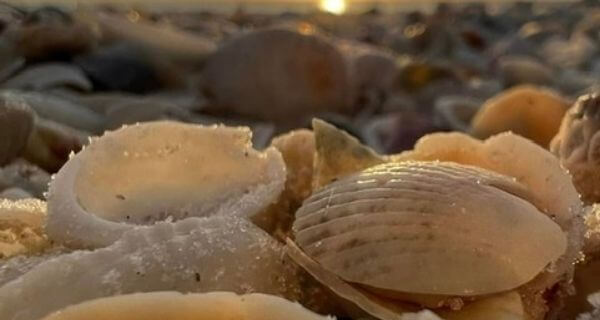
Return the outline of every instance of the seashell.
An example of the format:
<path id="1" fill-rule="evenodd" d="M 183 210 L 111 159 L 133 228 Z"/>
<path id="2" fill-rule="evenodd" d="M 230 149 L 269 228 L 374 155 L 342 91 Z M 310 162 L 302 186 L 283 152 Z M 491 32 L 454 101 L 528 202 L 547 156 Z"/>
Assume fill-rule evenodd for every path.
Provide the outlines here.
<path id="1" fill-rule="evenodd" d="M 513 190 L 506 194 L 517 199 L 534 210 L 529 217 L 543 220 L 556 231 L 558 225 L 562 231 L 552 232 L 566 250 L 563 254 L 555 252 L 560 257 L 548 266 L 541 262 L 531 276 L 536 277 L 523 283 L 516 288 L 523 301 L 527 315 L 532 319 L 542 319 L 549 312 L 546 299 L 560 300 L 570 289 L 569 280 L 572 276 L 574 262 L 578 260 L 583 238 L 583 223 L 581 219 L 581 203 L 568 175 L 552 155 L 524 138 L 507 133 L 493 137 L 483 142 L 458 133 L 438 134 L 427 135 L 417 143 L 414 150 L 395 155 L 382 157 L 384 161 L 392 161 L 391 166 L 400 165 L 407 161 L 434 161 L 428 163 L 435 167 L 436 161 L 449 161 L 458 166 L 477 166 L 472 170 L 477 174 L 483 172 L 489 175 L 507 181 L 507 185 L 492 187 L 498 190 Z M 413 293 L 400 295 L 394 291 L 359 288 L 346 282 L 298 249 L 304 258 L 291 254 L 292 258 L 319 280 L 343 298 L 352 302 L 368 313 L 381 319 L 397 319 L 399 313 L 413 310 L 410 305 L 402 304 L 398 299 L 412 301 L 435 308 L 443 304 L 458 310 L 464 302 L 469 303 L 468 299 L 464 297 L 417 295 Z M 350 191 L 337 197 L 328 195 L 326 190 L 340 191 L 334 187 L 351 178 L 343 178 L 318 191 L 311 197 L 319 202 L 312 206 L 323 205 L 330 201 L 346 201 L 354 191 Z M 335 213 L 341 207 L 330 202 L 327 211 Z M 363 206 L 369 206 L 368 202 L 358 201 L 355 205 L 358 211 Z M 380 236 L 381 232 L 364 233 L 367 238 Z M 515 185 L 520 185 L 521 190 L 531 190 L 524 193 L 516 192 Z M 306 259 L 312 262 L 313 268 L 307 267 Z M 351 219 L 357 219 L 366 215 L 353 215 Z M 366 197 L 376 193 L 358 193 Z M 480 205 L 477 210 L 481 207 L 495 208 L 494 206 Z M 371 271 L 375 278 L 382 272 L 378 270 L 376 274 Z M 390 192 L 384 188 L 375 192 Z M 475 302 L 480 301 L 481 297 L 475 296 Z M 496 281 L 498 277 L 494 275 L 489 277 Z M 303 221 L 296 219 L 295 226 Z M 305 229 L 312 233 L 316 228 Z M 326 236 L 326 231 L 316 236 Z M 436 183 L 427 187 L 439 187 Z M 391 173 L 385 171 L 380 177 Z M 381 250 L 379 245 L 373 252 Z M 425 175 L 429 171 L 425 170 L 421 175 Z M 544 216 L 552 217 L 553 222 Z M 360 184 L 360 188 L 369 188 Z M 375 178 L 370 183 L 377 183 Z M 379 165 L 382 169 L 387 165 Z M 395 298 L 390 303 L 389 298 Z M 526 234 L 522 237 L 530 237 Z"/>
<path id="2" fill-rule="evenodd" d="M 553 219 L 567 235 L 567 251 L 548 271 L 540 274 L 531 282 L 519 288 L 525 304 L 528 315 L 534 319 L 542 319 L 545 313 L 550 312 L 559 305 L 558 301 L 571 290 L 569 280 L 572 276 L 575 262 L 579 261 L 584 229 L 581 204 L 578 194 L 572 184 L 569 176 L 555 157 L 540 147 L 517 135 L 506 133 L 492 137 L 483 142 L 458 133 L 432 134 L 421 139 L 415 146 L 415 150 L 388 157 L 392 161 L 416 160 L 421 161 L 450 161 L 468 165 L 474 165 L 509 176 L 515 177 L 530 190 L 535 192 L 536 206 Z M 549 307 L 543 294 L 552 287 L 554 303 Z"/>
<path id="3" fill-rule="evenodd" d="M 137 225 L 149 225 L 161 220 L 178 220 L 193 216 L 230 215 L 252 218 L 277 199 L 285 184 L 285 166 L 279 152 L 273 148 L 260 152 L 253 150 L 250 143 L 251 131 L 245 127 L 232 128 L 217 126 L 207 127 L 170 122 L 152 122 L 123 128 L 93 140 L 90 145 L 70 159 L 58 173 L 50 185 L 49 196 L 49 215 L 47 231 L 51 238 L 70 247 L 101 247 L 111 244 L 123 234 Z"/>
<path id="4" fill-rule="evenodd" d="M 597 48 L 592 39 L 589 38 L 583 34 L 574 34 L 568 39 L 554 38 L 547 41 L 541 47 L 540 52 L 543 61 L 545 61 L 550 65 L 568 69 L 575 69 L 581 66 L 588 61 L 590 61 L 597 52 Z"/>
<path id="5" fill-rule="evenodd" d="M 49 172 L 57 172 L 68 159 L 70 153 L 79 151 L 88 141 L 90 134 L 69 127 L 49 120 L 37 118 L 34 129 L 29 138 L 26 148 L 23 153 L 24 158 L 36 164 Z"/>
<path id="6" fill-rule="evenodd" d="M 28 68 L 1 84 L 3 88 L 39 91 L 46 90 L 58 87 L 66 87 L 82 91 L 92 91 L 92 85 L 83 72 L 77 67 L 72 65 L 61 63 L 48 63 L 33 66 Z"/>
<path id="7" fill-rule="evenodd" d="M 14 41 L 18 53 L 30 61 L 59 60 L 64 60 L 79 54 L 87 52 L 93 49 L 97 44 L 97 37 L 92 29 L 88 24 L 73 18 L 62 12 L 62 17 L 46 19 L 28 18 L 23 25 L 15 25 L 6 30 L 7 37 Z"/>
<path id="8" fill-rule="evenodd" d="M 600 96 L 596 93 L 580 97 L 564 116 L 559 131 L 553 139 L 550 145 L 550 149 L 560 160 L 562 165 L 569 170 L 572 176 L 573 183 L 581 195 L 582 200 L 587 204 L 600 202 L 600 190 L 597 185 L 598 174 L 597 165 L 600 155 L 598 141 L 600 136 L 596 133 L 600 127 Z"/>
<path id="9" fill-rule="evenodd" d="M 565 235 L 557 224 L 531 204 L 525 187 L 507 177 L 474 167 L 442 162 L 409 162 L 376 165 L 375 166 L 327 185 L 307 199 L 297 212 L 294 224 L 296 243 L 323 267 L 347 281 L 380 289 L 431 295 L 448 295 L 471 296 L 495 293 L 514 289 L 530 281 L 550 263 L 562 256 L 567 246 Z M 458 227 L 457 235 L 449 234 L 441 225 Z M 523 243 L 530 244 L 525 249 Z"/>
<path id="10" fill-rule="evenodd" d="M 275 30 L 258 31 L 246 33 L 227 42 L 208 60 L 203 71 L 204 82 L 201 90 L 210 101 L 209 112 L 230 113 L 262 120 L 273 121 L 282 126 L 294 126 L 314 114 L 320 112 L 341 112 L 348 111 L 349 87 L 344 59 L 337 48 L 324 38 L 314 35 L 303 35 L 287 30 Z M 272 52 L 279 52 L 274 57 Z"/>
<path id="11" fill-rule="evenodd" d="M 14 200 L 0 199 L 0 259 L 9 258 L 17 255 L 38 253 L 49 247 L 50 243 L 47 238 L 43 229 L 43 225 L 46 217 L 46 204 L 40 200 L 34 199 Z"/>
<path id="12" fill-rule="evenodd" d="M 317 279 L 326 285 L 341 298 L 354 304 L 370 315 L 378 319 L 387 320 L 440 320 L 441 318 L 429 310 L 415 311 L 414 307 L 397 300 L 393 300 L 377 296 L 372 293 L 357 286 L 342 280 L 334 274 L 323 268 L 308 256 L 288 238 L 287 254 L 296 262 Z M 528 319 L 524 313 L 520 296 L 513 291 L 487 297 L 468 304 L 461 311 L 439 311 L 443 318 L 449 320 L 523 320 Z M 361 318 L 358 314 L 355 318 Z"/>
<path id="13" fill-rule="evenodd" d="M 255 292 L 277 295 L 292 300 L 300 299 L 296 275 L 297 268 L 283 260 L 283 247 L 248 221 L 230 217 L 212 217 L 187 219 L 174 223 L 161 222 L 150 228 L 133 228 L 111 246 L 93 251 L 77 251 L 40 263 L 22 276 L 0 287 L 0 318 L 15 320 L 35 320 L 66 307 L 89 300 L 123 294 L 170 290 L 191 293 L 217 291 L 230 291 L 240 294 Z M 55 290 L 68 284 L 69 290 Z"/>
<path id="14" fill-rule="evenodd" d="M 19 188 L 31 194 L 37 198 L 43 198 L 43 194 L 47 191 L 48 185 L 50 181 L 50 175 L 46 172 L 38 167 L 24 160 L 20 159 L 0 169 L 0 189 L 4 189 L 12 187 Z"/>
<path id="15" fill-rule="evenodd" d="M 505 91 L 486 101 L 479 111 L 474 117 L 471 122 L 472 131 L 473 135 L 479 138 L 486 138 L 501 132 L 511 131 L 530 139 L 542 146 L 547 147 L 554 136 L 558 131 L 562 117 L 568 108 L 568 102 L 557 94 L 550 90 L 532 86 L 520 86 Z"/>
<path id="16" fill-rule="evenodd" d="M 470 131 L 470 121 L 477 112 L 482 104 L 479 100 L 463 96 L 442 96 L 435 101 L 434 112 L 435 121 L 439 127 L 447 127 L 455 131 L 459 131 L 466 132 Z"/>
<path id="17" fill-rule="evenodd" d="M 21 99 L 4 99 L 0 98 L 0 166 L 8 163 L 18 156 L 25 147 L 30 134 L 33 128 L 34 118 L 34 114 L 30 107 Z"/>
<path id="18" fill-rule="evenodd" d="M 96 90 L 109 91 L 129 92 L 139 94 L 150 93 L 170 85 L 170 75 L 163 65 L 168 64 L 161 56 L 154 56 L 150 53 L 131 44 L 125 43 L 119 43 L 114 45 L 105 47 L 87 55 L 78 57 L 74 61 L 77 66 L 81 68 L 93 83 Z"/>
<path id="19" fill-rule="evenodd" d="M 114 42 L 127 42 L 139 47 L 154 55 L 162 55 L 167 57 L 174 62 L 188 64 L 198 64 L 204 62 L 205 59 L 216 50 L 216 44 L 212 41 L 197 34 L 191 33 L 171 27 L 154 24 L 139 19 L 133 22 L 125 18 L 110 14 L 100 13 L 88 18 L 96 21 L 101 31 L 104 40 Z"/>
<path id="20" fill-rule="evenodd" d="M 96 133 L 103 132 L 105 125 L 105 121 L 104 117 L 68 100 L 49 94 L 34 92 L 27 92 L 16 90 L 5 90 L 0 92 L 0 99 L 7 101 L 17 101 L 20 103 L 25 103 L 41 117 L 50 120 L 69 126 L 75 129 Z"/>
<path id="21" fill-rule="evenodd" d="M 361 144 L 358 140 L 347 133 L 338 129 L 332 125 L 318 119 L 314 119 L 312 124 L 315 136 L 316 156 L 314 163 L 314 168 L 313 189 L 319 188 L 344 176 L 380 163 L 384 161 L 377 153 L 368 147 Z"/>
<path id="22" fill-rule="evenodd" d="M 24 190 L 19 188 L 13 187 L 14 188 L 10 188 L 3 190 L 0 194 L 0 199 L 18 200 L 21 199 L 34 198 L 31 194 Z"/>
<path id="23" fill-rule="evenodd" d="M 505 87 L 510 87 L 523 84 L 542 85 L 552 85 L 554 82 L 554 75 L 553 70 L 539 61 L 531 57 L 525 56 L 518 56 L 504 56 L 499 59 L 498 65 Z"/>
<path id="24" fill-rule="evenodd" d="M 44 318 L 43 320 L 91 320 L 98 319 L 145 320 L 178 319 L 184 320 L 199 319 L 224 320 L 234 319 L 243 320 L 278 320 L 282 319 L 299 320 L 332 320 L 333 318 L 318 315 L 306 309 L 300 305 L 275 296 L 256 293 L 241 295 L 229 292 L 213 292 L 201 294 L 183 294 L 175 292 L 155 292 L 153 293 L 134 294 L 94 300 L 70 307 Z"/>

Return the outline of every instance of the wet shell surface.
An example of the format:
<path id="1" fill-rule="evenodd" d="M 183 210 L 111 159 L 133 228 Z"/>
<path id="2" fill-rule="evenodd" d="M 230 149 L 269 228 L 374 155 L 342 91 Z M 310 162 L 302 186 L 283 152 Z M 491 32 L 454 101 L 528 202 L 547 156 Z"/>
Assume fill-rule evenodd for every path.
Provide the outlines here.
<path id="1" fill-rule="evenodd" d="M 278 295 L 293 300 L 299 300 L 296 267 L 286 262 L 283 247 L 264 232 L 246 220 L 223 217 L 205 218 L 192 218 L 173 223 L 160 222 L 151 228 L 137 227 L 124 235 L 120 240 L 109 247 L 92 251 L 77 251 L 42 262 L 20 277 L 0 287 L 0 319 L 15 320 L 35 320 L 68 306 L 93 299 L 122 294 L 171 290 L 182 292 L 232 291 L 241 294 L 256 292 Z M 69 285 L 69 290 L 56 290 Z"/>
<path id="2" fill-rule="evenodd" d="M 475 167 L 443 162 L 402 162 L 378 165 L 328 185 L 308 198 L 297 212 L 294 227 L 297 244 L 310 256 L 327 269 L 347 281 L 386 290 L 424 294 L 469 296 L 495 293 L 513 289 L 531 280 L 564 253 L 567 244 L 565 235 L 557 224 L 530 203 L 531 194 L 523 185 L 508 177 Z"/>
<path id="3" fill-rule="evenodd" d="M 325 320 L 333 318 L 318 315 L 306 309 L 299 304 L 288 301 L 279 297 L 257 293 L 244 295 L 239 295 L 229 292 L 215 292 L 200 294 L 183 294 L 176 292 L 157 292 L 153 293 L 134 294 L 94 300 L 70 307 L 44 318 L 44 320 L 104 320 L 109 319 L 132 320 L 163 320 L 167 319 L 188 320 L 208 319 L 213 320 L 280 320 L 284 319 L 295 320 Z"/>
<path id="4" fill-rule="evenodd" d="M 58 173 L 50 185 L 47 232 L 52 239 L 71 247 L 102 247 L 110 244 L 136 225 L 150 225 L 162 220 L 179 220 L 194 216 L 227 215 L 251 218 L 271 203 L 275 201 L 283 189 L 286 175 L 285 165 L 279 152 L 272 147 L 260 153 L 251 147 L 251 131 L 246 127 L 200 126 L 169 122 L 153 122 L 123 128 L 93 140 L 85 149 L 72 157 Z"/>

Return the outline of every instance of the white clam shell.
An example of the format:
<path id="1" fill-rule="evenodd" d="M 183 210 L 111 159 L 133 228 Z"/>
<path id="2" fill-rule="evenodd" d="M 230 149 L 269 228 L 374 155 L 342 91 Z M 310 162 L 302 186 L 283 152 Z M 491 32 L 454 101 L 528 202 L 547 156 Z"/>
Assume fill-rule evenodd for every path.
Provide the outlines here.
<path id="1" fill-rule="evenodd" d="M 297 268 L 284 260 L 283 246 L 248 221 L 235 218 L 212 217 L 187 219 L 174 223 L 160 223 L 150 228 L 138 227 L 128 232 L 120 240 L 109 247 L 92 251 L 77 251 L 40 263 L 22 276 L 0 287 L 0 320 L 35 320 L 68 306 L 92 299 L 122 294 L 171 290 L 182 292 L 230 291 L 242 294 L 252 292 L 267 293 L 298 300 Z"/>
<path id="2" fill-rule="evenodd" d="M 294 228 L 297 244 L 325 268 L 347 281 L 367 285 L 376 288 L 409 293 L 466 296 L 487 294 L 511 290 L 531 280 L 549 264 L 558 259 L 566 250 L 566 237 L 558 225 L 529 202 L 528 191 L 520 184 L 507 177 L 474 167 L 442 162 L 407 162 L 378 165 L 328 185 L 307 199 L 297 212 Z"/>
<path id="3" fill-rule="evenodd" d="M 260 152 L 251 148 L 251 133 L 248 128 L 241 127 L 235 128 L 216 126 L 207 127 L 170 122 L 153 122 L 123 128 L 96 139 L 82 151 L 72 157 L 58 173 L 50 186 L 47 231 L 52 239 L 71 247 L 102 247 L 110 244 L 136 225 L 148 225 L 161 220 L 178 220 L 193 216 L 228 215 L 250 218 L 275 201 L 283 189 L 286 175 L 285 166 L 280 153 L 273 147 Z"/>
<path id="4" fill-rule="evenodd" d="M 306 309 L 300 305 L 275 296 L 255 293 L 255 294 L 238 295 L 230 292 L 213 292 L 201 294 L 183 294 L 175 292 L 156 292 L 154 293 L 134 294 L 94 300 L 70 307 L 47 317 L 43 320 L 104 320 L 109 319 L 132 320 L 163 320 L 167 319 L 188 320 L 206 319 L 215 320 L 280 320 L 284 319 L 293 320 L 332 320 L 332 318 L 318 315 Z"/>

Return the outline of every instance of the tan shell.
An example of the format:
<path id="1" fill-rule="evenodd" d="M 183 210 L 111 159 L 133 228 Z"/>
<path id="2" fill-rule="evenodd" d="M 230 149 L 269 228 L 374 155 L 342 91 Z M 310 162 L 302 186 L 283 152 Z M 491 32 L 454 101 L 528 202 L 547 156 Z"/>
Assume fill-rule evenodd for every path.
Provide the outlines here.
<path id="1" fill-rule="evenodd" d="M 179 220 L 194 216 L 227 215 L 252 218 L 277 199 L 284 186 L 285 178 L 285 167 L 280 153 L 272 147 L 260 153 L 252 148 L 250 130 L 244 127 L 200 126 L 165 121 L 147 123 L 123 128 L 93 140 L 90 145 L 70 159 L 51 182 L 48 201 L 48 219 L 47 232 L 53 239 L 70 247 L 101 247 L 111 244 L 125 232 L 137 225 L 149 225 L 162 220 Z"/>
<path id="2" fill-rule="evenodd" d="M 323 268 L 315 261 L 309 257 L 288 238 L 288 255 L 318 280 L 326 285 L 341 298 L 356 305 L 370 315 L 383 320 L 440 320 L 439 316 L 428 310 L 417 312 L 413 306 L 397 300 L 389 300 L 375 295 L 350 283 L 344 281 L 332 273 Z M 502 293 L 477 300 L 469 304 L 459 311 L 442 311 L 438 313 L 446 320 L 530 320 L 525 314 L 522 302 L 518 293 L 512 291 Z"/>
<path id="3" fill-rule="evenodd" d="M 558 259 L 566 249 L 565 235 L 556 224 L 530 203 L 528 191 L 520 184 L 507 177 L 474 167 L 442 162 L 403 162 L 379 165 L 328 185 L 308 198 L 296 214 L 294 229 L 298 245 L 325 268 L 347 281 L 363 284 L 377 288 L 410 293 L 466 296 L 494 293 L 513 289 L 531 280 L 550 263 Z"/>
<path id="4" fill-rule="evenodd" d="M 458 133 L 439 133 L 428 135 L 419 140 L 413 150 L 389 157 L 389 161 L 424 160 L 430 161 L 439 160 L 477 166 L 509 176 L 514 177 L 534 193 L 537 200 L 536 206 L 553 219 L 568 236 L 568 245 L 566 253 L 548 271 L 541 274 L 533 281 L 519 289 L 524 299 L 528 315 L 535 319 L 543 319 L 548 307 L 543 296 L 544 292 L 553 286 L 562 292 L 570 289 L 569 279 L 573 276 L 574 265 L 579 259 L 585 230 L 582 217 L 582 204 L 569 175 L 554 156 L 541 147 L 522 137 L 509 133 L 500 134 L 483 141 Z M 555 286 L 559 282 L 559 287 Z"/>
<path id="5" fill-rule="evenodd" d="M 326 122 L 319 119 L 314 119 L 312 123 L 315 136 L 316 154 L 313 184 L 313 188 L 319 188 L 331 182 L 344 176 L 384 162 L 385 160 L 373 150 L 366 146 L 361 144 L 358 140 L 347 133 Z"/>
<path id="6" fill-rule="evenodd" d="M 0 199 L 0 259 L 7 258 L 21 254 L 31 254 L 40 252 L 51 245 L 50 244 L 43 229 L 43 225 L 46 217 L 46 203 L 36 199 L 28 199 L 15 201 L 4 199 Z"/>
<path id="7" fill-rule="evenodd" d="M 557 94 L 549 90 L 531 86 L 519 86 L 501 93 L 486 102 L 472 120 L 471 125 L 473 134 L 479 138 L 487 138 L 495 134 L 507 131 L 511 131 L 530 139 L 544 147 L 548 147 L 551 140 L 558 131 L 562 118 L 569 106 L 568 102 Z"/>
<path id="8" fill-rule="evenodd" d="M 280 320 L 284 319 L 295 320 L 325 320 L 333 318 L 318 315 L 304 308 L 299 304 L 274 296 L 255 293 L 256 294 L 239 295 L 228 292 L 214 292 L 202 294 L 183 294 L 175 292 L 156 292 L 152 293 L 134 294 L 94 300 L 70 307 L 44 318 L 44 320 L 105 320 L 109 319 L 130 320 L 166 320 L 170 319 L 185 320 L 196 320 L 200 319 L 215 320 Z"/>

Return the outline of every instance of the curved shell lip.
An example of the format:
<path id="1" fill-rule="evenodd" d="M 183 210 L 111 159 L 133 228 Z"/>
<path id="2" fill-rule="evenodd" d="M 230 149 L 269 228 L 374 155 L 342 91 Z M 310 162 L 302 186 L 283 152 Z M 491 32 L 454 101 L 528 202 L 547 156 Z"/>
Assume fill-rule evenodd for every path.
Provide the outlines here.
<path id="1" fill-rule="evenodd" d="M 75 305 L 69 306 L 64 309 L 45 316 L 42 320 L 63 319 L 85 319 L 85 313 L 99 307 L 107 307 L 107 304 L 115 303 L 116 312 L 121 312 L 125 315 L 130 312 L 135 312 L 144 306 L 159 310 L 161 302 L 169 302 L 175 305 L 167 309 L 166 313 L 174 315 L 179 312 L 191 312 L 198 315 L 209 313 L 213 317 L 220 319 L 229 319 L 233 315 L 243 318 L 259 319 L 269 312 L 264 310 L 273 310 L 277 313 L 293 313 L 288 315 L 293 319 L 316 320 L 331 320 L 336 318 L 319 315 L 305 308 L 297 302 L 293 302 L 277 296 L 260 293 L 254 293 L 240 294 L 228 291 L 215 291 L 203 293 L 183 293 L 175 291 L 157 291 L 151 292 L 127 294 L 89 300 Z M 201 306 L 209 304 L 213 306 L 206 309 Z M 214 312 L 222 312 L 222 315 L 214 314 Z M 144 313 L 153 312 L 147 309 Z"/>
<path id="2" fill-rule="evenodd" d="M 75 188 L 79 172 L 85 159 L 86 147 L 77 154 L 72 154 L 70 158 L 54 177 L 50 184 L 48 195 L 48 218 L 45 226 L 49 237 L 69 247 L 80 248 L 96 248 L 108 246 L 118 240 L 124 233 L 133 228 L 150 227 L 152 225 L 140 225 L 113 221 L 101 218 L 93 212 L 87 210 L 81 202 Z M 261 158 L 271 158 L 266 166 L 279 168 L 283 170 L 267 171 L 270 175 L 266 180 L 265 184 L 253 186 L 253 190 L 232 201 L 224 201 L 211 215 L 236 215 L 250 218 L 276 199 L 279 194 L 283 189 L 286 175 L 285 166 L 281 154 L 274 148 L 269 148 L 263 151 L 256 151 Z M 146 125 L 181 125 L 193 127 L 197 125 L 186 124 L 172 121 L 156 121 L 124 127 L 106 134 L 113 134 L 122 129 Z M 272 198 L 261 202 L 256 199 L 255 194 L 263 192 Z M 211 126 L 196 126 L 200 128 L 227 128 L 221 124 Z M 248 135 L 247 140 L 250 145 L 251 131 L 245 127 L 238 127 L 244 129 Z M 194 217 L 193 213 L 188 217 Z M 251 145 L 247 146 L 252 149 Z"/>

